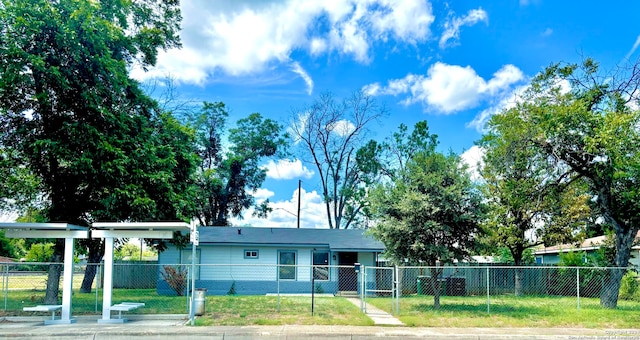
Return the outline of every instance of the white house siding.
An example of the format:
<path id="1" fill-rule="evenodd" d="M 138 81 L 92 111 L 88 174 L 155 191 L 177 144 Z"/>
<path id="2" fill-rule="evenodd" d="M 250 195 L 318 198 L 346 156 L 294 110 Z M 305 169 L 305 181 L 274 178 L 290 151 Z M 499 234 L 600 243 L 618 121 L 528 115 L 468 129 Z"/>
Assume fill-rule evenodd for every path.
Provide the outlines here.
<path id="1" fill-rule="evenodd" d="M 275 263 L 277 256 L 277 250 L 270 248 L 266 248 L 238 246 L 202 246 L 201 271 L 201 280 L 275 280 L 277 269 L 276 271 Z M 244 250 L 258 250 L 259 254 L 257 259 L 244 259 Z"/>
<path id="2" fill-rule="evenodd" d="M 201 280 L 256 280 L 273 281 L 277 280 L 278 252 L 282 250 L 289 251 L 295 251 L 297 255 L 296 262 L 298 266 L 296 274 L 296 281 L 309 281 L 311 278 L 311 269 L 313 248 L 274 247 L 230 246 L 217 246 L 201 246 L 200 277 Z M 248 259 L 244 258 L 245 250 L 258 250 L 259 254 L 257 259 Z"/>
<path id="3" fill-rule="evenodd" d="M 555 253 L 541 254 L 536 255 L 537 264 L 550 265 L 558 265 L 560 262 L 560 257 L 558 252 Z M 629 260 L 629 266 L 640 267 L 640 247 L 634 247 L 631 252 L 631 256 L 632 256 Z M 587 254 L 592 255 L 595 250 L 587 250 Z M 580 251 L 579 249 L 573 251 Z"/>
<path id="4" fill-rule="evenodd" d="M 311 293 L 311 288 L 310 284 L 313 247 L 262 246 L 224 245 L 200 245 L 198 249 L 198 255 L 199 275 L 196 279 L 196 286 L 200 288 L 208 288 L 208 294 L 221 295 L 230 293 L 232 285 L 237 294 L 246 295 L 273 293 Z M 282 250 L 296 251 L 296 264 L 298 265 L 295 280 L 278 280 L 278 253 Z M 316 287 L 327 293 L 337 293 L 339 274 L 338 276 L 337 261 L 333 261 L 333 255 L 339 256 L 339 252 L 329 252 L 329 265 L 331 266 L 329 280 L 315 282 Z M 185 263 L 180 251 L 174 247 L 170 247 L 159 256 L 159 265 Z M 371 252 L 359 252 L 357 259 L 364 266 L 375 266 L 375 254 Z M 158 292 L 162 294 L 172 294 L 161 277 L 158 284 Z M 258 258 L 254 259 L 245 258 L 245 250 L 258 250 Z M 367 287 L 375 288 L 375 276 L 367 279 Z M 328 249 L 315 248 L 315 251 L 328 251 Z"/>
<path id="5" fill-rule="evenodd" d="M 172 247 L 168 247 L 165 251 L 163 251 L 159 257 L 159 264 L 161 265 L 172 264 L 180 264 L 180 250 L 173 246 L 170 246 Z"/>

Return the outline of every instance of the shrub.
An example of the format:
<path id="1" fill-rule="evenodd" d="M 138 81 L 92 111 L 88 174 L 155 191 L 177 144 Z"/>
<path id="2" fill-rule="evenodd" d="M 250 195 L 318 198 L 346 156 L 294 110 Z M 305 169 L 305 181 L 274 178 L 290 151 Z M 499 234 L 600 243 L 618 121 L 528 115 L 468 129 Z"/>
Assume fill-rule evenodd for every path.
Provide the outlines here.
<path id="1" fill-rule="evenodd" d="M 34 245 L 33 243 L 25 256 L 25 260 L 29 262 L 49 262 L 54 252 L 54 243 L 35 243 Z"/>
<path id="2" fill-rule="evenodd" d="M 237 282 L 233 281 L 231 286 L 227 293 L 227 295 L 236 295 L 237 293 L 235 287 L 236 283 Z"/>
<path id="3" fill-rule="evenodd" d="M 625 300 L 640 300 L 640 285 L 638 281 L 637 274 L 635 271 L 630 270 L 623 276 L 620 287 L 619 294 L 619 298 Z"/>
<path id="4" fill-rule="evenodd" d="M 175 291 L 178 296 L 182 296 L 185 294 L 185 290 L 187 282 L 187 270 L 181 267 L 177 267 L 169 266 L 165 265 L 161 274 L 164 279 L 171 288 Z"/>
<path id="5" fill-rule="evenodd" d="M 602 283 L 607 272 L 599 268 L 593 267 L 596 263 L 593 257 L 589 256 L 583 251 L 574 251 L 572 250 L 566 253 L 561 253 L 559 266 L 566 267 L 580 267 L 579 277 L 580 295 L 584 297 L 597 297 L 600 293 L 602 289 Z M 560 268 L 554 276 L 554 281 L 550 290 L 553 295 L 574 296 L 577 294 L 577 286 L 575 281 L 576 273 L 574 268 Z"/>

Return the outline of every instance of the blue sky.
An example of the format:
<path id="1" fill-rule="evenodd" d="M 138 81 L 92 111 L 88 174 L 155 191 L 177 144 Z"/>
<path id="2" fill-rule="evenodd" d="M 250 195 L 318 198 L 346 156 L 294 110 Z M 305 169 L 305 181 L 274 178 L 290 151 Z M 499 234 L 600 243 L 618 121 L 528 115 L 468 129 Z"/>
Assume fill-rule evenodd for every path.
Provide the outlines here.
<path id="1" fill-rule="evenodd" d="M 442 152 L 451 150 L 471 160 L 480 158 L 480 151 L 472 146 L 482 135 L 482 126 L 491 115 L 510 105 L 532 76 L 553 62 L 577 62 L 584 56 L 593 57 L 608 70 L 628 59 L 637 60 L 640 41 L 640 25 L 637 20 L 640 1 L 579 1 L 522 0 L 502 1 L 350 0 L 340 1 L 293 0 L 289 1 L 183 0 L 182 49 L 161 52 L 157 66 L 147 72 L 133 68 L 131 75 L 143 81 L 173 77 L 181 98 L 198 101 L 224 101 L 231 110 L 231 121 L 259 112 L 286 125 L 291 121 L 292 112 L 314 101 L 320 93 L 329 91 L 341 99 L 356 90 L 365 90 L 390 109 L 390 114 L 371 128 L 372 138 L 384 139 L 402 123 L 412 126 L 416 121 L 427 120 L 432 133 L 438 134 Z M 298 179 L 303 181 L 301 218 L 303 227 L 324 227 L 326 223 L 320 198 L 320 184 L 312 165 L 294 159 L 289 162 L 269 163 L 269 177 L 256 197 L 270 199 L 276 209 L 268 220 L 252 219 L 249 211 L 243 220 L 234 223 L 273 227 L 295 227 L 296 221 Z"/>

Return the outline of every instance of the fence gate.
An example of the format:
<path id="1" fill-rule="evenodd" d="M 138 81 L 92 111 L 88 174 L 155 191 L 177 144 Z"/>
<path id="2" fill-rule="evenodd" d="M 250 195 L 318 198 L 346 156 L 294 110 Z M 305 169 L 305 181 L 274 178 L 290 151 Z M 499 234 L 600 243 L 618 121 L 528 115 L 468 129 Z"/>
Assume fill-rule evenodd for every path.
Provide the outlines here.
<path id="1" fill-rule="evenodd" d="M 388 298 L 392 306 L 391 310 L 394 311 L 396 306 L 395 302 L 397 287 L 396 272 L 394 267 L 365 267 L 363 271 L 361 295 L 362 306 L 363 312 L 366 312 L 366 298 L 376 297 L 377 298 Z"/>

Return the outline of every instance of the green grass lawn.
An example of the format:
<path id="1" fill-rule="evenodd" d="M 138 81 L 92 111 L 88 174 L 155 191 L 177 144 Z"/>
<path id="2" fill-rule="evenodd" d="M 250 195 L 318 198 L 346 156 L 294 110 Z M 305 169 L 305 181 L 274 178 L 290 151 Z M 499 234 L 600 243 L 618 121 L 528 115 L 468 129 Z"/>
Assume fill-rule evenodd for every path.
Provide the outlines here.
<path id="1" fill-rule="evenodd" d="M 281 297 L 279 309 L 277 296 L 207 296 L 205 305 L 206 314 L 197 318 L 197 325 L 274 325 L 297 324 L 342 325 L 373 325 L 372 321 L 360 312 L 359 308 L 342 298 L 336 297 L 315 297 L 314 316 L 311 315 L 311 297 Z M 112 304 L 123 302 L 145 302 L 145 307 L 132 311 L 127 314 L 188 314 L 187 298 L 183 296 L 166 296 L 158 295 L 155 289 L 113 289 Z M 43 303 L 45 294 L 44 290 L 12 290 L 8 292 L 7 311 L 4 310 L 3 297 L 0 293 L 0 316 L 23 316 L 34 315 L 34 312 L 25 312 L 21 309 L 26 306 L 32 306 Z M 96 291 L 87 294 L 74 291 L 73 298 L 73 315 L 100 315 L 102 311 L 102 290 L 98 294 L 98 303 L 96 308 Z"/>
<path id="2" fill-rule="evenodd" d="M 614 328 L 637 328 L 640 324 L 640 303 L 620 300 L 616 310 L 601 308 L 597 298 L 581 298 L 579 311 L 577 307 L 577 299 L 573 297 L 553 297 L 549 296 L 539 297 L 491 296 L 490 313 L 487 312 L 487 298 L 470 296 L 460 297 L 453 297 L 445 296 L 441 297 L 441 308 L 437 311 L 433 309 L 433 296 L 411 296 L 400 298 L 400 312 L 399 319 L 409 326 L 432 327 L 557 327 Z M 391 304 L 388 298 L 371 298 L 366 301 L 381 309 L 391 312 Z"/>
<path id="3" fill-rule="evenodd" d="M 399 319 L 409 326 L 432 327 L 551 327 L 620 328 L 637 328 L 640 323 L 640 303 L 620 300 L 616 310 L 600 308 L 598 298 L 581 298 L 579 311 L 575 297 L 530 296 L 520 297 L 502 295 L 491 297 L 490 313 L 487 313 L 487 301 L 485 296 L 441 297 L 441 310 L 433 311 L 433 296 L 406 296 L 401 298 Z M 298 324 L 341 325 L 373 325 L 372 321 L 359 311 L 358 307 L 340 297 L 316 297 L 313 317 L 311 313 L 311 297 L 281 296 L 279 309 L 277 296 L 207 296 L 204 315 L 197 318 L 196 325 L 275 325 Z M 188 314 L 187 298 L 183 296 L 162 296 L 157 294 L 155 289 L 114 289 L 112 302 L 144 302 L 146 306 L 130 313 L 135 314 Z M 42 304 L 44 299 L 44 290 L 9 290 L 7 298 L 7 308 L 4 310 L 4 292 L 0 292 L 0 316 L 18 316 L 35 315 L 31 312 L 23 312 L 21 307 Z M 73 315 L 101 315 L 102 293 L 100 289 L 96 308 L 96 293 L 83 294 L 75 291 L 73 297 Z M 391 313 L 391 298 L 368 298 L 366 302 Z"/>
<path id="4" fill-rule="evenodd" d="M 373 325 L 372 321 L 360 312 L 359 308 L 343 298 L 337 297 L 315 297 L 314 316 L 311 315 L 311 297 L 294 297 L 284 296 L 280 297 L 280 308 L 278 309 L 278 298 L 274 296 L 208 296 L 206 303 L 207 313 L 196 320 L 196 325 L 275 325 L 298 324 L 337 325 Z"/>

